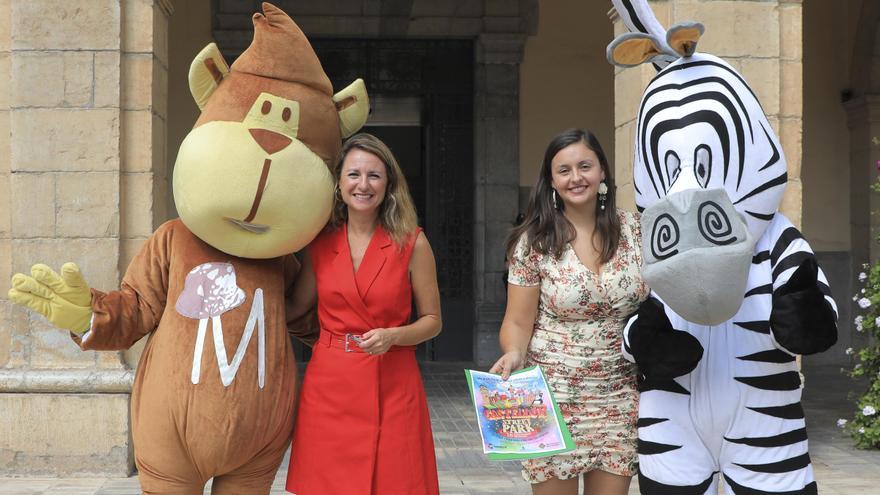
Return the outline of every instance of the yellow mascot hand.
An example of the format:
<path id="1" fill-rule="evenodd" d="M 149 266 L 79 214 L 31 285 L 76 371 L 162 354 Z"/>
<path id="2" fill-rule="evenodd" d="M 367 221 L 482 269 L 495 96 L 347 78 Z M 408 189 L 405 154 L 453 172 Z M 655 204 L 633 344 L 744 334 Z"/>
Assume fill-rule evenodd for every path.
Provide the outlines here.
<path id="1" fill-rule="evenodd" d="M 8 293 L 9 299 L 16 304 L 26 307 L 44 316 L 51 323 L 60 328 L 66 329 L 78 334 L 82 334 L 89 330 L 92 315 L 90 290 L 77 265 L 73 263 L 66 263 L 62 267 L 60 276 L 47 265 L 37 264 L 31 268 L 31 276 L 18 273 L 12 277 L 12 287 Z"/>

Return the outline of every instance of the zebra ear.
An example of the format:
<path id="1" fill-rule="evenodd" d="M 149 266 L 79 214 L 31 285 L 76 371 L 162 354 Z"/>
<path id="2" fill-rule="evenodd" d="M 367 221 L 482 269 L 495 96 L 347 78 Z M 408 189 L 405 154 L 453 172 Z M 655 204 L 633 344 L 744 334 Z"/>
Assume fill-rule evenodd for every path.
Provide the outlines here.
<path id="1" fill-rule="evenodd" d="M 666 40 L 668 45 L 677 53 L 683 57 L 690 57 L 695 52 L 697 44 L 704 31 L 704 27 L 701 23 L 695 22 L 685 22 L 674 25 L 667 31 Z"/>
<path id="2" fill-rule="evenodd" d="M 613 40 L 608 46 L 606 50 L 606 57 L 611 64 L 623 67 L 633 67 L 653 60 L 658 57 L 665 57 L 667 56 L 661 48 L 661 45 L 653 35 L 642 33 L 624 33 Z"/>

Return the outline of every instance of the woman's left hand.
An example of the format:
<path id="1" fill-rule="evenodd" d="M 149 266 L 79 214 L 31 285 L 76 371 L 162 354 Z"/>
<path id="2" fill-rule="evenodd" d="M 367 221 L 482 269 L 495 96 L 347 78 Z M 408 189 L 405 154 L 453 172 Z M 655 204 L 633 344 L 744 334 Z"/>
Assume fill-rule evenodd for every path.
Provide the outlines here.
<path id="1" fill-rule="evenodd" d="M 386 353 L 396 341 L 394 329 L 378 328 L 364 333 L 362 342 L 359 344 L 362 350 L 372 355 L 380 355 Z"/>

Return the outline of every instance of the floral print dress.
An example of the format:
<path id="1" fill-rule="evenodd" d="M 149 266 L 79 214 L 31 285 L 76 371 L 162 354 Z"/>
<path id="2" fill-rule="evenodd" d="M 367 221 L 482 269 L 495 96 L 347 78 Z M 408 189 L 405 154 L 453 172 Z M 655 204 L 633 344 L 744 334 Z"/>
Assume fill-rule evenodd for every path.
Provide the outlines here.
<path id="1" fill-rule="evenodd" d="M 523 476 L 528 482 L 537 483 L 553 478 L 568 479 L 595 469 L 626 476 L 635 474 L 638 404 L 635 368 L 622 355 L 622 331 L 627 319 L 648 296 L 649 289 L 640 276 L 641 252 L 641 235 L 637 214 L 618 209 L 622 235 L 615 256 L 596 274 L 582 264 L 571 246 L 567 245 L 559 259 L 530 250 L 524 236 L 519 240 L 509 265 L 508 282 L 520 286 L 540 286 L 540 300 L 532 338 L 529 345 L 526 366 L 541 365 L 576 445 L 576 450 L 563 454 L 523 461 Z"/>

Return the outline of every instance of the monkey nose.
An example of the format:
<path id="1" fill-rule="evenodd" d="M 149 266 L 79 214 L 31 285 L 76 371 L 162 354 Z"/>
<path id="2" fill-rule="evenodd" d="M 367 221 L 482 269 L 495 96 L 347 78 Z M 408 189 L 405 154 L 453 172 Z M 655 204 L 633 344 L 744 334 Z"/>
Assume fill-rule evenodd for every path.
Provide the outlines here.
<path id="1" fill-rule="evenodd" d="M 253 128 L 248 130 L 253 138 L 261 148 L 269 154 L 275 153 L 287 147 L 292 141 L 292 139 L 279 133 L 270 130 L 258 128 Z"/>

